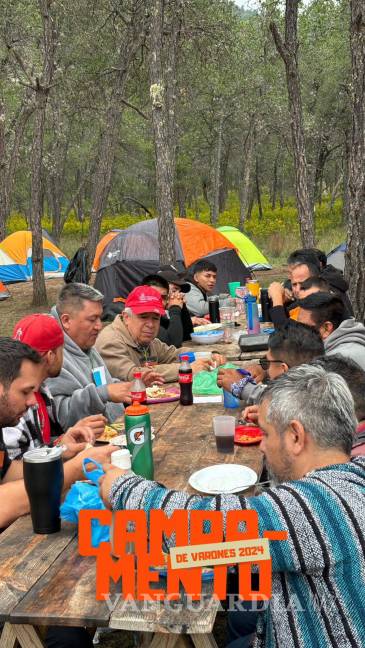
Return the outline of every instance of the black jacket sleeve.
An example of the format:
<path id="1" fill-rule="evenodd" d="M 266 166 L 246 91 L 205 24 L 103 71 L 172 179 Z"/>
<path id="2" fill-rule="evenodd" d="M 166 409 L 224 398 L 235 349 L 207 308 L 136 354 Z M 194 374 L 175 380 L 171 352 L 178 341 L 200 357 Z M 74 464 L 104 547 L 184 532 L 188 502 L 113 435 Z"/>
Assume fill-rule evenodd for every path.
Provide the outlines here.
<path id="1" fill-rule="evenodd" d="M 173 345 L 178 348 L 181 347 L 183 340 L 183 326 L 181 312 L 182 309 L 178 306 L 173 306 L 169 308 L 169 312 L 170 318 L 161 318 L 161 323 L 159 332 L 157 337 L 163 342 L 169 345 Z"/>

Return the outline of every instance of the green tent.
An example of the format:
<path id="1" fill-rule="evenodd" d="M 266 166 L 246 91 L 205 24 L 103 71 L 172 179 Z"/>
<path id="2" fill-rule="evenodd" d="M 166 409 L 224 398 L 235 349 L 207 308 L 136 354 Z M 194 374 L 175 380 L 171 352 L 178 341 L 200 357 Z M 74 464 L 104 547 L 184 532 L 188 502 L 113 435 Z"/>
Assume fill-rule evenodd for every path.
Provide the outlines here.
<path id="1" fill-rule="evenodd" d="M 245 266 L 251 270 L 267 270 L 272 268 L 268 261 L 256 246 L 248 237 L 233 226 L 224 226 L 217 228 L 230 242 L 234 244 L 238 251 L 241 259 Z"/>

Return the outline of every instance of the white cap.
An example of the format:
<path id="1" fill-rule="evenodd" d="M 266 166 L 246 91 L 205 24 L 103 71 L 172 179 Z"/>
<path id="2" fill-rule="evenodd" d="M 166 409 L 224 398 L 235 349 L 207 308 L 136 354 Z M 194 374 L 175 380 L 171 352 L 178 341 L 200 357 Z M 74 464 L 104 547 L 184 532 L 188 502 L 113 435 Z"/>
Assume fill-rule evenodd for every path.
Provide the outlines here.
<path id="1" fill-rule="evenodd" d="M 119 468 L 124 469 L 131 469 L 131 457 L 130 453 L 128 449 L 123 449 L 112 452 L 111 457 L 111 464 Z"/>

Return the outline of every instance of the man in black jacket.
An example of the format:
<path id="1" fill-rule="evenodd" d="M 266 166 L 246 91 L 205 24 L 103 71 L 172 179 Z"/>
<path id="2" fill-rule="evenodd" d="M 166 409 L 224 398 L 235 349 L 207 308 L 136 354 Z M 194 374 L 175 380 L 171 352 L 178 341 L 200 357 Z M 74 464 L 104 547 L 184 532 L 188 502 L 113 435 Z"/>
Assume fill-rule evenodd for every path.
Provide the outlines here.
<path id="1" fill-rule="evenodd" d="M 168 316 L 162 316 L 160 322 L 160 328 L 157 337 L 163 342 L 169 345 L 173 345 L 178 348 L 182 346 L 183 341 L 191 340 L 190 336 L 193 331 L 193 325 L 206 324 L 206 320 L 196 317 L 191 317 L 184 300 L 184 296 L 190 289 L 190 284 L 182 280 L 177 273 L 171 270 L 161 270 L 156 274 L 147 275 L 140 284 L 154 287 L 161 294 L 163 303 Z"/>

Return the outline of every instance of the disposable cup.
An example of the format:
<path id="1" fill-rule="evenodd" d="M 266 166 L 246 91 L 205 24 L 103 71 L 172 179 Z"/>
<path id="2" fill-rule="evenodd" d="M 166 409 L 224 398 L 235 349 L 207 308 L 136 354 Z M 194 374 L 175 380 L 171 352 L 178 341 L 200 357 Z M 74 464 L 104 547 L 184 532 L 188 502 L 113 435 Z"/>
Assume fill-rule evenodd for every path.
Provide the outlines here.
<path id="1" fill-rule="evenodd" d="M 233 453 L 234 451 L 235 417 L 224 415 L 213 417 L 213 429 L 214 431 L 217 449 L 218 452 L 227 453 Z"/>

